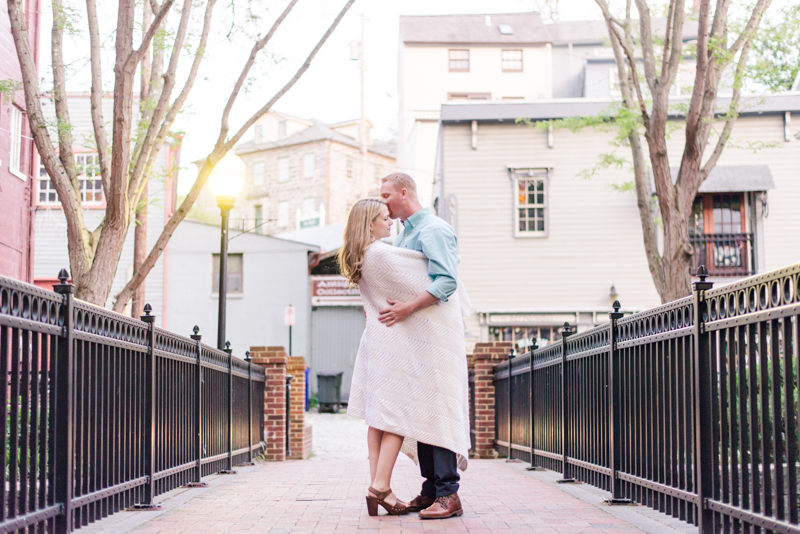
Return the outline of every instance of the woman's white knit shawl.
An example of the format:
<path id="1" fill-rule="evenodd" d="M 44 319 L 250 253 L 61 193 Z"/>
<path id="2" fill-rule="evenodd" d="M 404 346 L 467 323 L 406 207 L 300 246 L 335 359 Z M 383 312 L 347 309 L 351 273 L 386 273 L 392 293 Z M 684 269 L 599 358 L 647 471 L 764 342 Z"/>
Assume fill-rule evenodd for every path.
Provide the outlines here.
<path id="1" fill-rule="evenodd" d="M 410 301 L 430 286 L 431 280 L 427 273 L 428 260 L 422 253 L 391 246 L 376 240 L 366 251 L 359 287 L 367 318 L 356 359 L 347 413 L 365 420 L 369 426 L 404 436 L 402 451 L 417 462 L 417 442 L 439 446 L 457 453 L 459 470 L 466 470 L 470 441 L 468 377 L 463 318 L 470 310 L 469 300 L 459 279 L 459 289 L 448 300 L 416 312 L 400 323 L 387 327 L 378 321 L 379 311 L 387 307 L 387 300 Z"/>

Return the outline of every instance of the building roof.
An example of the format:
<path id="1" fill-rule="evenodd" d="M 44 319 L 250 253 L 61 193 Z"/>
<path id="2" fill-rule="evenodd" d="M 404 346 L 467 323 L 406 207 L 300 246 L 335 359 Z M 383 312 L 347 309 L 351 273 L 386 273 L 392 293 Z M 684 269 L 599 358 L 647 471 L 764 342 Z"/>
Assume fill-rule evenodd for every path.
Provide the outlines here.
<path id="1" fill-rule="evenodd" d="M 548 28 L 544 25 L 538 12 L 521 13 L 466 15 L 409 16 L 400 16 L 400 34 L 402 42 L 409 44 L 537 44 L 548 43 L 552 41 Z M 510 26 L 511 34 L 508 30 L 505 26 Z M 503 29 L 505 33 L 501 33 L 501 24 Z"/>
<path id="2" fill-rule="evenodd" d="M 530 101 L 467 101 L 441 104 L 441 121 L 446 123 L 477 120 L 483 122 L 513 122 L 519 118 L 543 120 L 597 115 L 609 109 L 612 101 L 603 99 L 567 98 Z M 789 112 L 800 112 L 800 92 L 787 92 L 778 94 L 756 95 L 742 96 L 740 101 L 741 115 L 770 114 Z M 719 112 L 724 112 L 729 104 L 730 98 L 722 97 L 718 99 Z M 672 99 L 670 104 L 688 103 L 688 99 Z"/>
<path id="3" fill-rule="evenodd" d="M 331 128 L 331 126 L 312 118 L 313 125 L 284 139 L 278 141 L 257 143 L 253 140 L 238 144 L 233 150 L 238 155 L 313 142 L 329 140 L 359 148 L 358 141 Z M 390 158 L 396 158 L 396 153 L 384 143 L 375 143 L 368 147 L 369 151 Z"/>
<path id="4" fill-rule="evenodd" d="M 554 23 L 547 26 L 552 38 L 552 43 L 557 46 L 571 44 L 584 45 L 593 44 L 597 45 L 609 42 L 607 25 L 604 20 L 592 20 L 588 21 L 567 21 Z M 683 30 L 683 37 L 684 41 L 692 40 L 697 38 L 697 21 L 685 20 Z M 654 32 L 659 35 L 663 35 L 666 28 L 666 19 L 657 19 L 653 21 Z M 639 24 L 634 21 L 637 29 Z"/>
<path id="5" fill-rule="evenodd" d="M 313 245 L 319 247 L 321 252 L 328 252 L 336 250 L 343 244 L 343 238 L 345 223 L 334 223 L 320 227 L 316 227 L 278 234 L 277 233 L 274 237 Z"/>
<path id="6" fill-rule="evenodd" d="M 700 193 L 767 191 L 776 188 L 770 169 L 768 165 L 741 165 L 723 166 L 717 165 L 711 171 L 706 179 L 699 188 Z M 673 183 L 677 181 L 679 167 L 671 167 L 670 171 Z M 655 190 L 652 171 L 648 172 L 653 190 Z"/>

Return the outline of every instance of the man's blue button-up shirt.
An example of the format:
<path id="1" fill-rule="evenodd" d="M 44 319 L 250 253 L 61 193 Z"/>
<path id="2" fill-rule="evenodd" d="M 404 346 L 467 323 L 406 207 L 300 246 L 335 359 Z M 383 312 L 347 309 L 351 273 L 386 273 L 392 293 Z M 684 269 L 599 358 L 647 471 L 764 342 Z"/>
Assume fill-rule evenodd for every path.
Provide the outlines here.
<path id="1" fill-rule="evenodd" d="M 433 282 L 426 289 L 429 293 L 440 300 L 445 301 L 456 291 L 458 275 L 457 240 L 453 228 L 440 218 L 432 214 L 429 208 L 425 208 L 410 216 L 405 222 L 403 231 L 397 236 L 394 242 L 394 246 L 420 251 L 429 259 L 428 273 Z"/>

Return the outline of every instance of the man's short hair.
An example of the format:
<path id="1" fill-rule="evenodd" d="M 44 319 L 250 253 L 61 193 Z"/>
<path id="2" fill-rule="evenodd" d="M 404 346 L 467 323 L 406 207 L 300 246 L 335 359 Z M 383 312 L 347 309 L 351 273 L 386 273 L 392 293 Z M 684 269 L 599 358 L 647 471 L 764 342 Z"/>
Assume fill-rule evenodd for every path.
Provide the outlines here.
<path id="1" fill-rule="evenodd" d="M 382 178 L 381 182 L 391 182 L 395 187 L 399 191 L 405 188 L 413 199 L 417 199 L 417 188 L 414 179 L 410 176 L 404 173 L 396 172 L 397 173 L 392 173 Z"/>

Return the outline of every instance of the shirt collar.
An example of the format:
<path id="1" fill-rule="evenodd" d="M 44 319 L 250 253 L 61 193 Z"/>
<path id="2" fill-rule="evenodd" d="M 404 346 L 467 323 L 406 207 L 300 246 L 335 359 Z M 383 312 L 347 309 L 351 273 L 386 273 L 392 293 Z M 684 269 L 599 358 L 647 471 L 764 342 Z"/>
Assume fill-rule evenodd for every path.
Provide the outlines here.
<path id="1" fill-rule="evenodd" d="M 417 226 L 421 221 L 425 217 L 431 213 L 429 208 L 423 208 L 407 218 L 404 222 L 404 227 L 409 225 L 413 228 Z"/>

